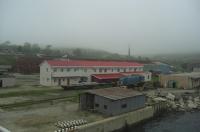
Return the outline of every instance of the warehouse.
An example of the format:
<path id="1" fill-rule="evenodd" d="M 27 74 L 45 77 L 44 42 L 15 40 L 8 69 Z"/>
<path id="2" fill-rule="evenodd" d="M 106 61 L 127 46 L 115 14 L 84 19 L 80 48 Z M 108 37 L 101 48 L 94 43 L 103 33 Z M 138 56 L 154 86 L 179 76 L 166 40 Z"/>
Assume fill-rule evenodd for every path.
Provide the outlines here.
<path id="1" fill-rule="evenodd" d="M 145 95 L 142 94 L 142 93 L 129 89 L 122 88 L 118 87 L 114 87 L 112 88 L 108 88 L 92 90 L 89 90 L 84 93 L 80 95 L 80 102 L 79 106 L 81 110 L 87 110 L 96 111 L 104 114 L 108 116 L 111 116 L 120 114 L 128 112 L 145 107 Z"/>
<path id="2" fill-rule="evenodd" d="M 139 74 L 145 76 L 145 81 L 150 81 L 151 79 L 151 73 L 147 73 L 143 72 L 143 64 L 137 63 L 138 62 L 120 61 L 109 61 L 89 60 L 72 60 L 66 59 L 68 60 L 52 60 L 44 61 L 40 66 L 40 83 L 41 85 L 50 86 L 68 86 L 85 82 L 90 83 L 94 81 L 99 83 L 100 82 L 109 82 L 116 81 L 121 77 L 125 75 Z"/>
<path id="3" fill-rule="evenodd" d="M 200 72 L 194 72 L 190 73 L 185 73 L 175 74 L 165 75 L 161 75 L 160 74 L 159 79 L 161 86 L 162 86 L 166 88 L 177 88 L 190 89 L 200 87 Z"/>

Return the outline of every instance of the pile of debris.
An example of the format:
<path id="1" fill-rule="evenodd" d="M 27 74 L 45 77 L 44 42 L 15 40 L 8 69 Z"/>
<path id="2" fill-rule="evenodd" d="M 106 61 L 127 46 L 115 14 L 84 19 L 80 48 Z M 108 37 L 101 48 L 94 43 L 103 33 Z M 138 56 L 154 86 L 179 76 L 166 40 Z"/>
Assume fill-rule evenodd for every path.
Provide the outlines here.
<path id="1" fill-rule="evenodd" d="M 200 110 L 200 96 L 196 94 L 188 93 L 180 94 L 182 95 L 178 94 L 176 95 L 172 93 L 160 93 L 150 97 L 149 98 L 148 103 L 157 102 L 163 101 L 166 102 L 168 110 L 171 111 L 189 111 L 196 110 L 194 109 Z"/>
<path id="2" fill-rule="evenodd" d="M 55 126 L 59 129 L 54 132 L 71 132 L 77 129 L 78 126 L 86 124 L 88 122 L 85 120 L 81 119 L 79 120 L 65 121 L 57 121 L 59 122 L 55 123 Z"/>

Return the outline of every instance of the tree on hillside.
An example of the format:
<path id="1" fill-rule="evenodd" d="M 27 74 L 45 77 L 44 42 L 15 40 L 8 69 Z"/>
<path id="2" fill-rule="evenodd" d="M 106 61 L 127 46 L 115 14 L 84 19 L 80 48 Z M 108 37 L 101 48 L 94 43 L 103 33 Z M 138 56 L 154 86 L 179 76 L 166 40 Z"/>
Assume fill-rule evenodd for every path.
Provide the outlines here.
<path id="1" fill-rule="evenodd" d="M 83 54 L 82 53 L 81 49 L 77 48 L 74 50 L 73 49 L 73 54 L 75 57 L 79 57 Z"/>
<path id="2" fill-rule="evenodd" d="M 39 53 L 40 52 L 40 48 L 38 44 L 33 44 L 32 47 L 32 52 L 35 53 Z"/>
<path id="3" fill-rule="evenodd" d="M 52 48 L 51 50 L 52 46 L 53 45 L 46 45 L 45 50 L 44 48 L 44 52 L 46 55 L 50 55 L 52 52 Z"/>
<path id="4" fill-rule="evenodd" d="M 31 52 L 31 44 L 27 42 L 25 42 L 23 48 L 23 52 L 26 54 L 30 54 Z"/>

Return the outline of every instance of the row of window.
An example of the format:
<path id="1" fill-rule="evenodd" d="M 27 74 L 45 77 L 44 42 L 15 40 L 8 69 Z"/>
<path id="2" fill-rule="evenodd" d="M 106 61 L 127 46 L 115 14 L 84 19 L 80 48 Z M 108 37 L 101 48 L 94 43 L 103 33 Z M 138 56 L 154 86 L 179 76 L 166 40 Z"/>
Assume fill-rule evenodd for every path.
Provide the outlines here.
<path id="1" fill-rule="evenodd" d="M 141 71 L 144 69 L 141 67 L 137 68 L 100 68 L 96 69 L 98 68 L 93 68 L 94 73 L 95 72 L 99 71 L 100 73 L 103 72 L 107 72 L 109 70 L 112 72 L 116 71 L 119 72 L 123 71 L 121 72 L 134 71 Z M 75 73 L 76 72 L 80 70 L 84 70 L 82 71 L 87 72 L 88 69 L 84 68 L 69 68 L 63 69 L 65 68 L 61 68 L 57 69 L 59 68 L 55 68 L 54 67 L 53 72 L 58 72 L 56 71 L 63 72 L 65 71 L 70 72 L 72 69 Z M 46 70 L 48 73 L 48 68 Z"/>
<path id="2" fill-rule="evenodd" d="M 127 108 L 127 104 L 123 104 L 122 103 L 121 108 L 125 109 L 123 108 Z M 99 107 L 101 106 L 97 103 L 96 102 L 95 107 Z M 105 111 L 108 107 L 107 105 L 104 105 L 104 106 Z"/>

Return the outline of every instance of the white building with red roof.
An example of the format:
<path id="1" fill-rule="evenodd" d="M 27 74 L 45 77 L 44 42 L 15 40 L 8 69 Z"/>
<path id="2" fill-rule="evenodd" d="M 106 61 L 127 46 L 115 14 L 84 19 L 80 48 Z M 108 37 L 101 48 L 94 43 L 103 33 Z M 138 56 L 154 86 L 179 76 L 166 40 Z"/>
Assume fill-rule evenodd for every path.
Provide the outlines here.
<path id="1" fill-rule="evenodd" d="M 145 80 L 147 81 L 151 80 L 151 74 L 149 73 L 144 73 L 143 70 L 143 64 L 138 63 L 134 62 L 122 61 L 108 61 L 88 60 L 71 60 L 67 59 L 69 60 L 48 60 L 41 63 L 40 68 L 40 83 L 41 85 L 50 86 L 65 85 L 64 86 L 76 84 L 83 82 L 91 82 L 93 81 L 101 83 L 102 82 L 107 82 L 116 81 L 121 77 L 134 74 L 138 74 L 143 75 L 145 76 Z"/>

